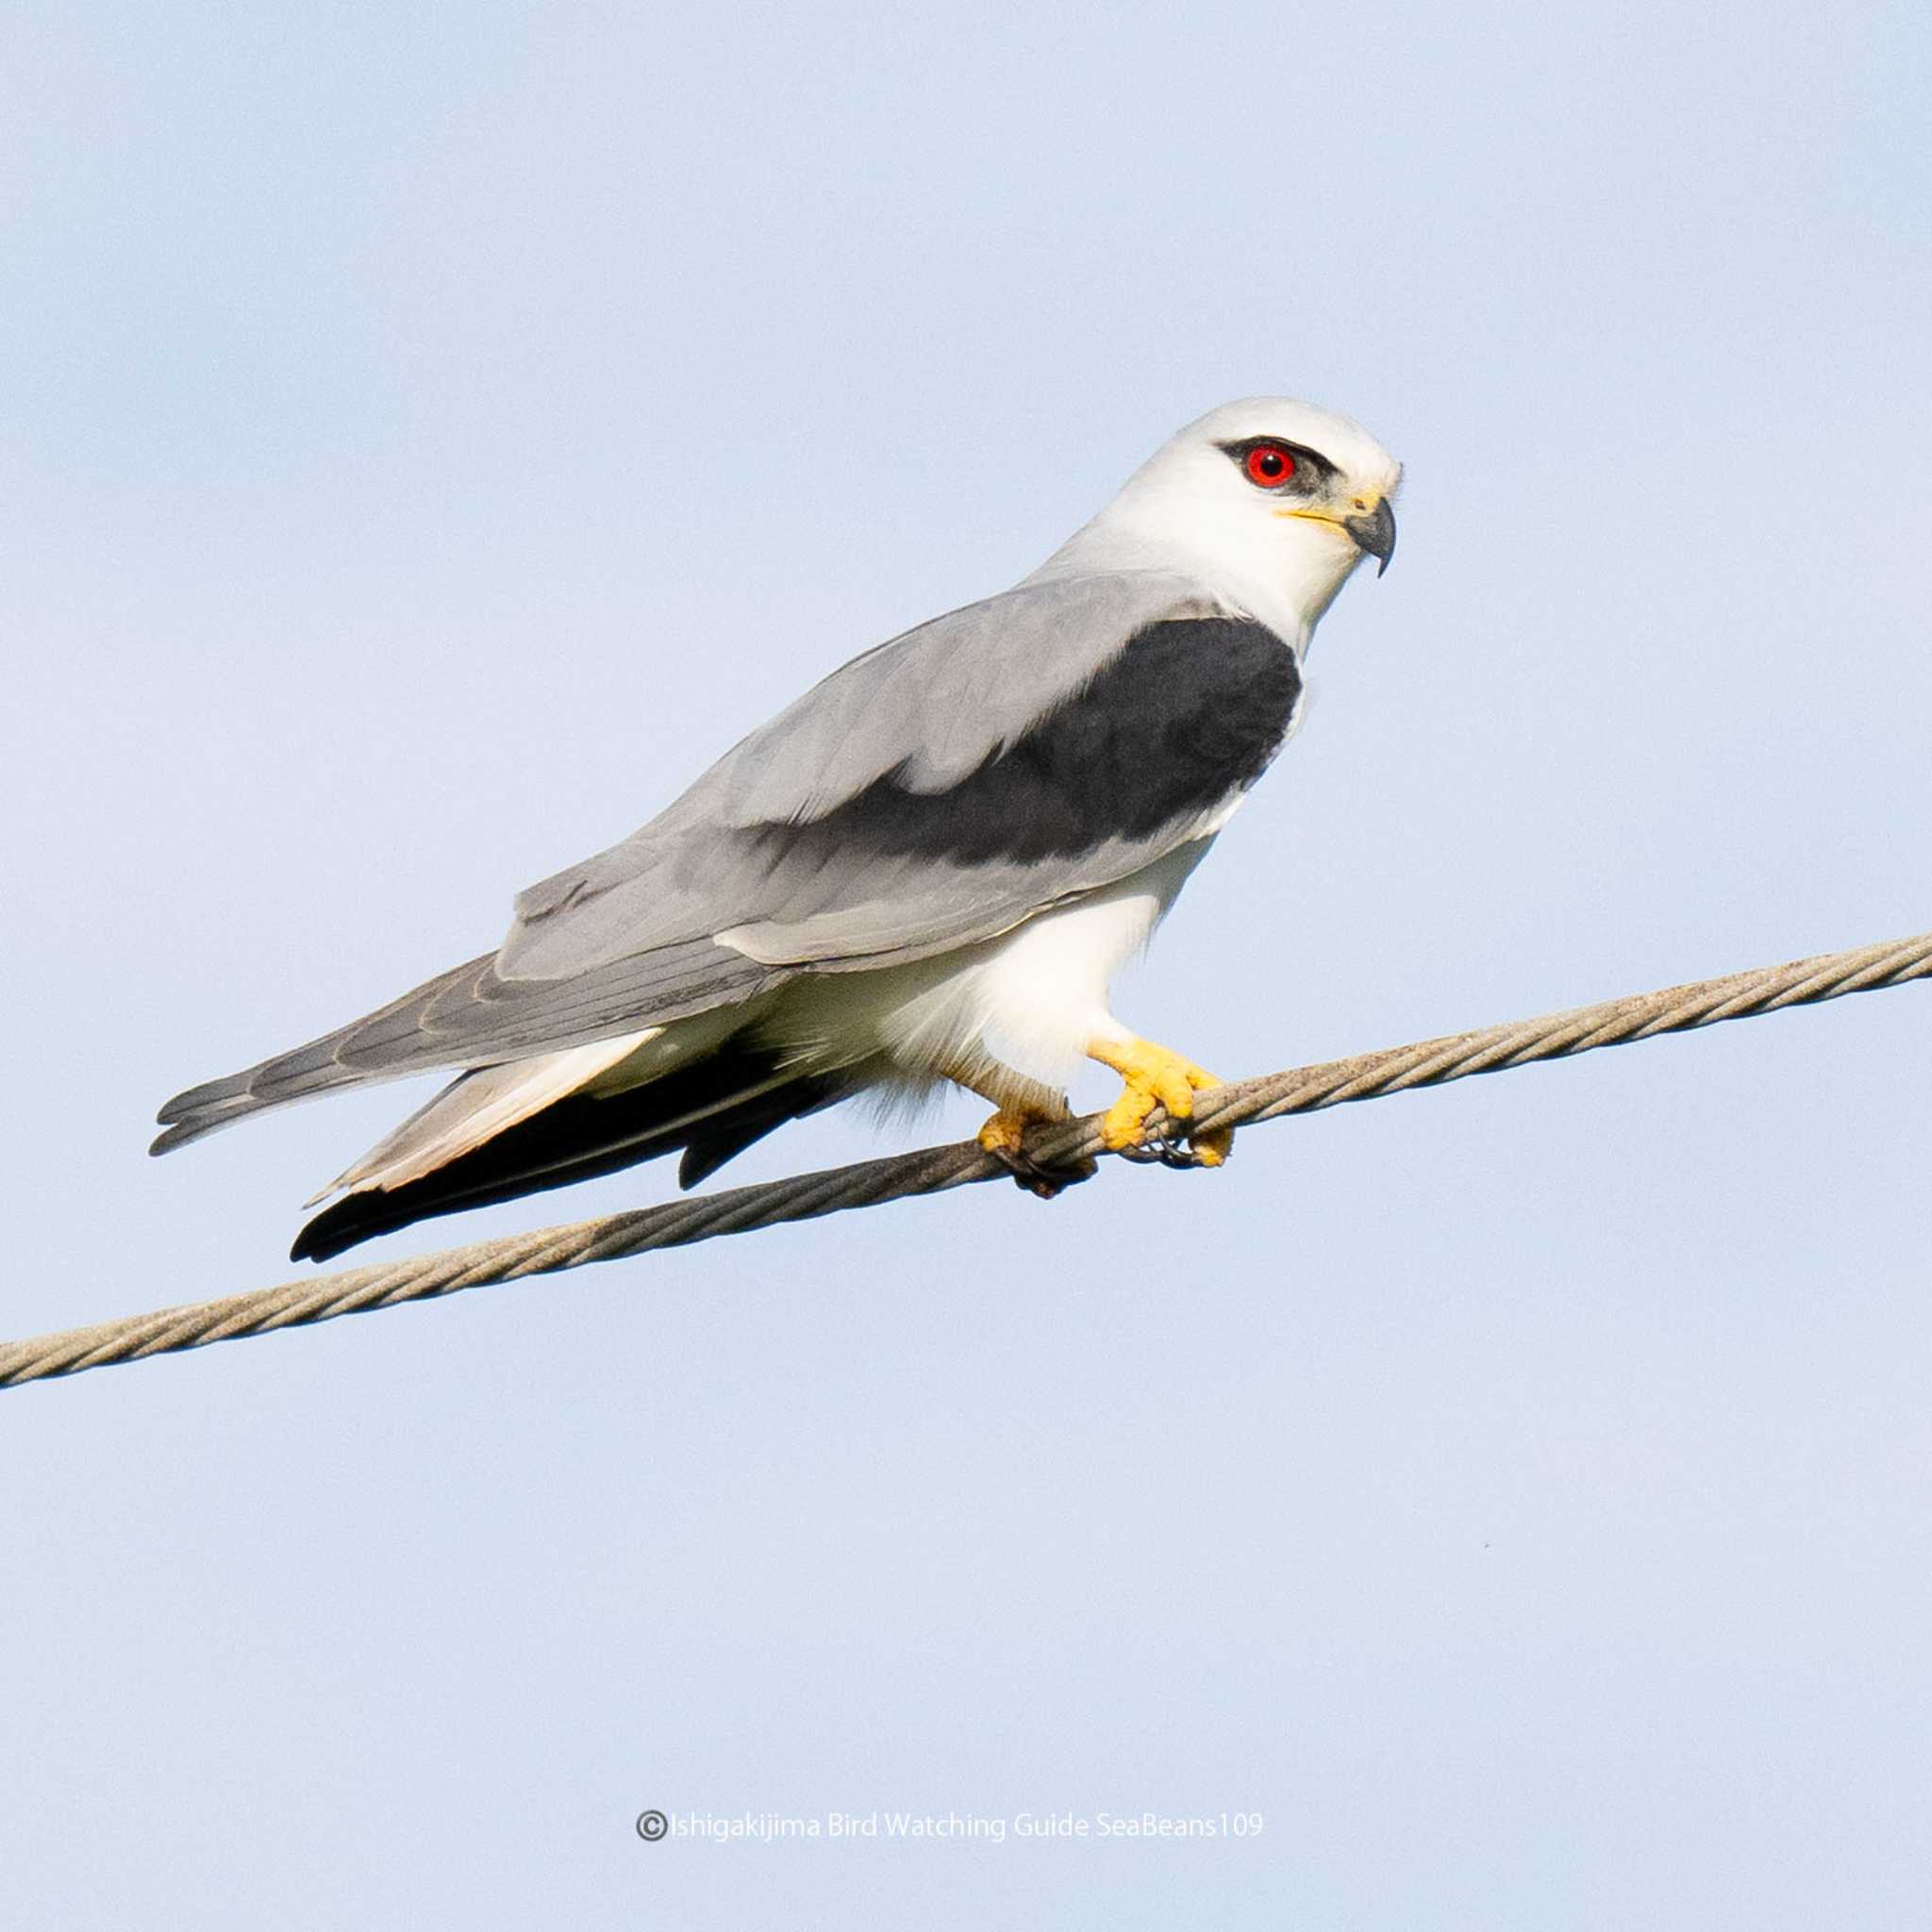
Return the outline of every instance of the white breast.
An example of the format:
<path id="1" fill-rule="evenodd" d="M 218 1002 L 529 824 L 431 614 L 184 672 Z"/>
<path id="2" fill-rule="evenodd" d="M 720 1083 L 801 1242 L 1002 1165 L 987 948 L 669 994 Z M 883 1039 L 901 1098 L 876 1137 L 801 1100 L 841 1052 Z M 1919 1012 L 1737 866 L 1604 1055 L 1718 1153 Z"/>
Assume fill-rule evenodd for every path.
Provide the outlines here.
<path id="1" fill-rule="evenodd" d="M 1232 804 L 1197 839 L 1132 875 L 1059 910 L 1041 913 L 1008 934 L 942 957 L 874 973 L 823 975 L 789 986 L 761 1031 L 783 1041 L 802 1060 L 823 1065 L 852 1064 L 884 1051 L 898 1072 L 916 1080 L 937 1076 L 975 1048 L 1052 1085 L 1063 1085 L 1076 1069 L 1091 1038 L 1124 1036 L 1108 1010 L 1108 987 L 1117 970 L 1145 943 L 1233 808 Z"/>

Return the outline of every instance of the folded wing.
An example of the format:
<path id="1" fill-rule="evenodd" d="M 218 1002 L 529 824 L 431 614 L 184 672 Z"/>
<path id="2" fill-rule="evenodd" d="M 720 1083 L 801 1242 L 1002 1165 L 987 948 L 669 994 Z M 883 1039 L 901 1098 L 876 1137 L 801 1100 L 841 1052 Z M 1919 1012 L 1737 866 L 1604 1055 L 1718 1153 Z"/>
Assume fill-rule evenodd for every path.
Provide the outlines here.
<path id="1" fill-rule="evenodd" d="M 525 891 L 506 942 L 333 1034 L 169 1101 L 155 1152 L 183 1144 L 249 1113 L 332 1089 L 436 1068 L 479 1068 L 575 1047 L 758 998 L 800 973 L 876 969 L 991 938 L 1038 911 L 1124 877 L 1202 831 L 1259 774 L 1284 736 L 1300 686 L 1292 653 L 1263 626 L 1227 612 L 1208 591 L 1164 573 L 1122 573 L 1030 584 L 923 626 L 851 662 L 729 753 L 672 806 L 626 841 Z"/>

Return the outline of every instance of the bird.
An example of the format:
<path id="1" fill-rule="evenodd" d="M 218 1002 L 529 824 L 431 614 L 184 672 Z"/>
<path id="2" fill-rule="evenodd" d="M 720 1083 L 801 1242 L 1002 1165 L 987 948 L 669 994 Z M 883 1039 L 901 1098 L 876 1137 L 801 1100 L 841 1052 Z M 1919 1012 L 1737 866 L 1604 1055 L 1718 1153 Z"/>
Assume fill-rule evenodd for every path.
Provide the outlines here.
<path id="1" fill-rule="evenodd" d="M 1108 1150 L 1208 1168 L 1226 1160 L 1229 1130 L 1191 1130 L 1195 1094 L 1220 1083 L 1191 1058 L 1139 1035 L 1112 1014 L 1108 991 L 1297 725 L 1306 694 L 1303 666 L 1316 625 L 1359 563 L 1391 561 L 1400 463 L 1350 418 L 1291 397 L 1253 397 L 1215 408 L 1161 444 L 1094 517 L 1014 587 L 925 622 L 851 659 L 736 745 L 634 835 L 521 892 L 504 942 L 335 1031 L 167 1101 L 151 1152 L 167 1153 L 253 1114 L 341 1089 L 437 1070 L 455 1077 L 312 1199 L 291 1258 L 319 1260 L 423 1219 L 523 1196 L 677 1152 L 679 1184 L 691 1188 L 774 1128 L 865 1092 L 900 1101 L 957 1085 L 994 1107 L 977 1138 L 1030 1191 L 1049 1197 L 1093 1166 L 1048 1167 L 1028 1153 L 1028 1133 L 1072 1117 L 1065 1085 L 1085 1059 L 1113 1070 L 1123 1088 L 1100 1123 Z"/>

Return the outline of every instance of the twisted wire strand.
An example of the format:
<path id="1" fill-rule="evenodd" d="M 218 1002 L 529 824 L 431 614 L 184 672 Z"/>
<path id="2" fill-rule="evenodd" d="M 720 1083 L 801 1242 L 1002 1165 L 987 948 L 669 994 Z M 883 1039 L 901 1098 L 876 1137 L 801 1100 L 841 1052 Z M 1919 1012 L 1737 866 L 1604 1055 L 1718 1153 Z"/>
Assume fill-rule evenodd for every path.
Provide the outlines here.
<path id="1" fill-rule="evenodd" d="M 1006 1177 L 1007 1168 L 969 1141 L 618 1213 L 0 1345 L 0 1388 L 564 1270 Z M 1231 1083 L 1198 1095 L 1192 1126 L 1241 1126 L 1749 1016 L 1932 977 L 1932 931 L 1912 937 L 1595 1004 L 1571 1010 Z M 1042 1163 L 1056 1166 L 1104 1154 L 1096 1114 L 1042 1133 L 1030 1149 Z M 1169 1124 L 1158 1111 L 1149 1124 L 1158 1134 Z"/>

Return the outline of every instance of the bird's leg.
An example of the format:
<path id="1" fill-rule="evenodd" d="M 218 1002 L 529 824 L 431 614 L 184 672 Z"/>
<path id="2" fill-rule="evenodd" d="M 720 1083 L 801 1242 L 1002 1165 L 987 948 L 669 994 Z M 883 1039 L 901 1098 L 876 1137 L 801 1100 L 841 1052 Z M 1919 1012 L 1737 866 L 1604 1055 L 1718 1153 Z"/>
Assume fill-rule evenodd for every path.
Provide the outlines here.
<path id="1" fill-rule="evenodd" d="M 1091 1177 L 1098 1168 L 1091 1159 L 1050 1168 L 1032 1158 L 1024 1145 L 1029 1126 L 1062 1124 L 1073 1116 L 1065 1094 L 1017 1072 L 977 1048 L 943 1068 L 943 1076 L 995 1103 L 998 1110 L 987 1120 L 976 1135 L 979 1145 L 1008 1167 L 1019 1186 L 1041 1198 L 1050 1200 L 1066 1187 Z"/>
<path id="2" fill-rule="evenodd" d="M 1170 1141 L 1147 1148 L 1144 1124 L 1157 1107 L 1164 1109 L 1170 1123 L 1180 1124 L 1192 1118 L 1194 1092 L 1224 1084 L 1201 1067 L 1165 1047 L 1130 1036 L 1118 1039 L 1097 1037 L 1087 1043 L 1088 1056 L 1120 1074 L 1125 1083 L 1121 1096 L 1102 1118 L 1102 1137 L 1108 1149 L 1133 1158 L 1158 1158 L 1171 1165 L 1220 1166 L 1232 1151 L 1233 1128 L 1220 1128 L 1188 1134 L 1188 1150 L 1184 1153 Z"/>

